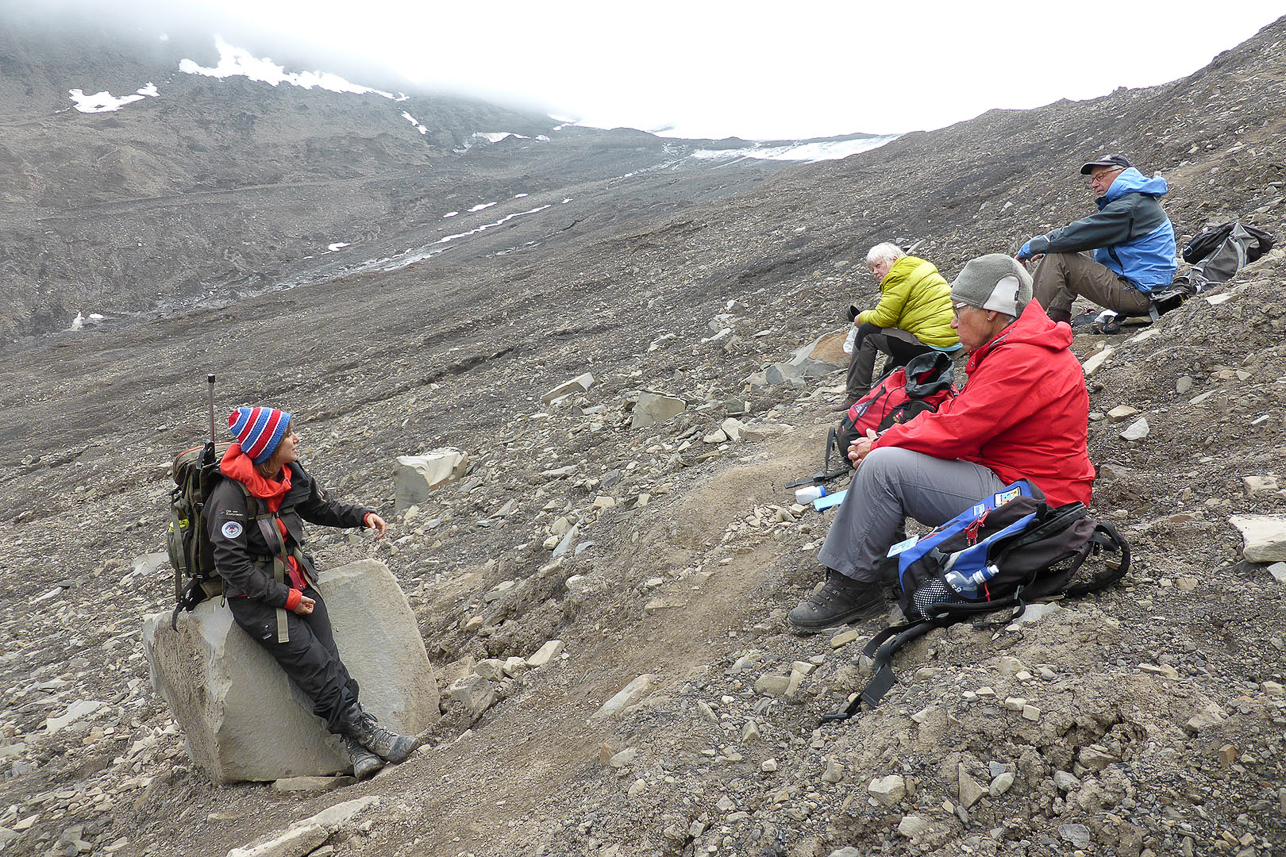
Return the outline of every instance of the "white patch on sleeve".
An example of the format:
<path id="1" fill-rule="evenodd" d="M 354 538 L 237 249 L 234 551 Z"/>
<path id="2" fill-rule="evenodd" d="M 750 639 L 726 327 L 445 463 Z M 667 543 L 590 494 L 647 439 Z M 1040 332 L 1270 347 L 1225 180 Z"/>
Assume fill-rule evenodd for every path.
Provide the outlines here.
<path id="1" fill-rule="evenodd" d="M 243 533 L 243 526 L 239 522 L 233 521 L 228 521 L 221 527 L 221 532 L 224 537 L 230 539 L 236 539 Z"/>

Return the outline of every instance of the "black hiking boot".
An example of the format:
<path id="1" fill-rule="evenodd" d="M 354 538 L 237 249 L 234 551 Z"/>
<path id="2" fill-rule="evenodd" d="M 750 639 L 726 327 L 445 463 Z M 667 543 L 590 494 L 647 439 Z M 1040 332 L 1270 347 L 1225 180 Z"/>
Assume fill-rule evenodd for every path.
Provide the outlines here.
<path id="1" fill-rule="evenodd" d="M 810 634 L 840 626 L 877 613 L 883 606 L 885 585 L 880 582 L 860 582 L 827 568 L 827 580 L 817 591 L 789 612 L 788 621 L 793 631 L 800 634 Z"/>
<path id="2" fill-rule="evenodd" d="M 385 764 L 384 760 L 364 747 L 352 735 L 345 735 L 344 740 L 355 779 L 361 781 L 381 770 Z"/>
<path id="3" fill-rule="evenodd" d="M 344 734 L 352 737 L 364 748 L 384 759 L 396 763 L 403 761 L 418 747 L 418 740 L 413 737 L 399 735 L 379 726 L 375 717 L 364 711 L 358 703 L 354 703 L 341 714 L 340 725 Z"/>

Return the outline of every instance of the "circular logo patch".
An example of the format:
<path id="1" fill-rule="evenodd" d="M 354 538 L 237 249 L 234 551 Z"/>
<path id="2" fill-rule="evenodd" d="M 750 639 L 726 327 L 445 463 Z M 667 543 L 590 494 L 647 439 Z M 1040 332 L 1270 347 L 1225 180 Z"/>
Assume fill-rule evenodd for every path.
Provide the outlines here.
<path id="1" fill-rule="evenodd" d="M 221 531 L 222 535 L 229 539 L 235 539 L 239 537 L 243 531 L 242 525 L 235 521 L 228 521 L 222 526 Z"/>

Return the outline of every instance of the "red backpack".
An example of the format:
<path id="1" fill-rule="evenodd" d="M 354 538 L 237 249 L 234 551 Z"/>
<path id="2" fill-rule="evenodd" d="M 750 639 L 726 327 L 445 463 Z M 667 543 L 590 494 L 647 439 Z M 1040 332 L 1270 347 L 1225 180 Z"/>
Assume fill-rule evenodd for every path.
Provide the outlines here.
<path id="1" fill-rule="evenodd" d="M 920 413 L 937 411 L 942 403 L 959 394 L 954 382 L 954 366 L 950 355 L 944 352 L 932 351 L 913 358 L 903 367 L 899 367 L 884 376 L 867 394 L 852 405 L 838 427 L 832 430 L 828 439 L 827 461 L 833 444 L 847 465 L 847 450 L 852 441 L 865 436 L 868 430 L 873 430 L 878 434 L 895 424 L 908 422 Z"/>

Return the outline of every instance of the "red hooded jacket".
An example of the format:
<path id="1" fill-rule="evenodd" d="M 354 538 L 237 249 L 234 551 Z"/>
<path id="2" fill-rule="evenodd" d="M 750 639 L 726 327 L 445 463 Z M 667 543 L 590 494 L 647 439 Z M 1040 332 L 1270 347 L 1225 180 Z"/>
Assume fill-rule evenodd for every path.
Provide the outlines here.
<path id="1" fill-rule="evenodd" d="M 1073 338 L 1070 327 L 1053 323 L 1034 299 L 1015 322 L 971 354 L 966 366 L 968 381 L 960 395 L 947 401 L 936 413 L 923 413 L 908 423 L 891 426 L 871 447 L 898 447 L 945 459 L 958 459 L 986 466 L 1006 483 L 1025 478 L 1034 482 L 1044 493 L 1051 507 L 1079 501 L 1089 506 L 1095 471 L 1088 458 L 1087 435 L 1089 402 L 1082 368 L 1069 348 Z"/>

